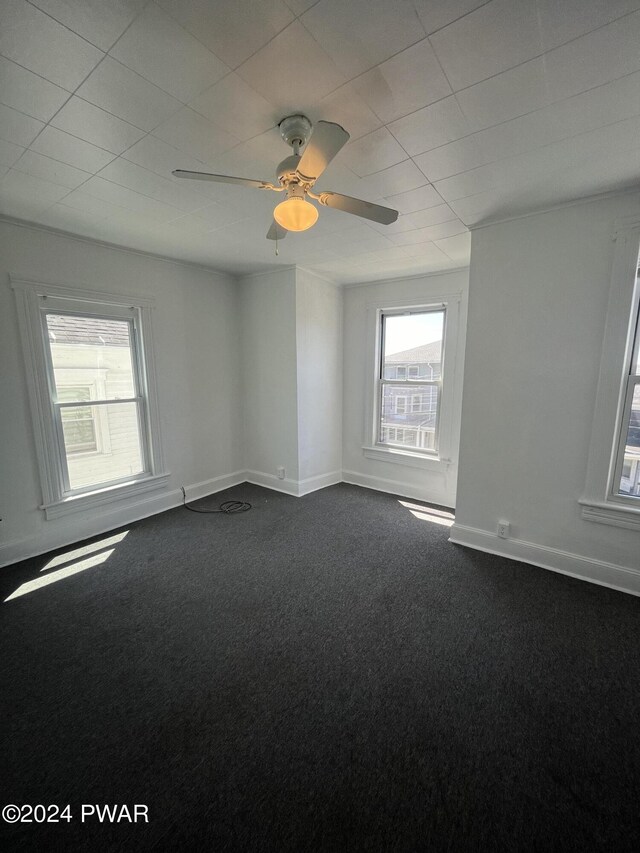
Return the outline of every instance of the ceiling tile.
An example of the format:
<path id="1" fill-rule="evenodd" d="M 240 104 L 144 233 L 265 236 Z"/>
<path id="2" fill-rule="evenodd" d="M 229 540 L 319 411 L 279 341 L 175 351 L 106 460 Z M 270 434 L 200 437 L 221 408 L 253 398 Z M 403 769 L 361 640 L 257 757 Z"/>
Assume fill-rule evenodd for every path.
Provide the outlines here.
<path id="1" fill-rule="evenodd" d="M 341 160 L 359 176 L 363 177 L 382 170 L 408 159 L 406 152 L 386 128 L 383 127 L 357 140 L 348 142 L 341 154 Z"/>
<path id="2" fill-rule="evenodd" d="M 183 152 L 166 143 L 152 135 L 147 135 L 134 145 L 123 153 L 124 158 L 168 179 L 172 179 L 171 172 L 178 167 L 193 171 L 207 171 L 208 167 L 201 161 L 187 155 Z M 198 190 L 200 185 L 194 183 L 194 189 Z"/>
<path id="3" fill-rule="evenodd" d="M 385 225 L 380 223 L 371 222 L 368 226 L 386 236 L 390 236 L 392 234 L 412 230 L 418 226 L 412 221 L 412 215 L 400 213 L 397 220 L 389 225 Z M 395 206 L 387 201 L 391 207 Z"/>
<path id="4" fill-rule="evenodd" d="M 443 200 L 436 191 L 433 186 L 427 184 L 416 189 L 396 194 L 387 194 L 386 199 L 390 205 L 403 213 L 412 213 L 416 211 L 422 210 L 442 204 Z"/>
<path id="5" fill-rule="evenodd" d="M 69 93 L 63 89 L 7 59 L 0 57 L 0 98 L 1 102 L 26 114 L 46 122 L 53 116 L 69 97 Z"/>
<path id="6" fill-rule="evenodd" d="M 283 115 L 306 109 L 343 84 L 346 80 L 327 55 L 297 20 L 237 69 L 240 76 L 272 104 L 283 111 Z"/>
<path id="7" fill-rule="evenodd" d="M 369 200 L 376 198 L 388 197 L 393 194 L 402 193 L 424 186 L 427 182 L 423 174 L 411 160 L 407 160 L 399 164 L 361 179 L 360 188 L 362 197 Z"/>
<path id="8" fill-rule="evenodd" d="M 90 176 L 90 174 L 74 167 L 42 155 L 32 150 L 27 150 L 14 166 L 16 170 L 70 189 L 75 189 L 85 182 Z"/>
<path id="9" fill-rule="evenodd" d="M 125 30 L 138 12 L 142 10 L 147 0 L 87 0 L 30 0 L 33 4 L 64 25 L 90 42 L 104 50 L 108 50 Z"/>
<path id="10" fill-rule="evenodd" d="M 215 172 L 247 177 L 259 180 L 275 181 L 276 177 L 275 172 L 279 163 L 293 152 L 282 139 L 278 128 L 274 128 L 258 136 L 237 145 L 215 159 Z"/>
<path id="11" fill-rule="evenodd" d="M 354 140 L 380 127 L 383 124 L 358 93 L 356 86 L 356 81 L 351 81 L 323 98 L 317 106 L 310 111 L 309 118 L 317 120 L 321 119 L 338 123 L 349 132 L 351 139 Z"/>
<path id="12" fill-rule="evenodd" d="M 549 50 L 607 24 L 627 14 L 638 10 L 638 0 L 587 0 L 542 0 L 537 0 L 538 14 L 538 21 L 545 50 Z"/>
<path id="13" fill-rule="evenodd" d="M 424 39 L 364 74 L 355 81 L 358 91 L 373 110 L 385 123 L 404 116 L 451 94 L 452 90 L 442 70 L 428 39 Z"/>
<path id="14" fill-rule="evenodd" d="M 91 173 L 97 172 L 114 158 L 114 154 L 51 126 L 46 126 L 30 147 L 33 151 Z"/>
<path id="15" fill-rule="evenodd" d="M 640 69 L 640 51 L 637 46 L 640 39 L 640 11 L 623 18 L 547 53 L 545 57 L 545 69 L 547 84 L 554 94 L 553 100 L 557 100 L 570 96 L 611 81 Z"/>
<path id="16" fill-rule="evenodd" d="M 492 212 L 496 210 L 500 203 L 500 193 L 493 189 L 450 202 L 450 207 L 455 211 L 457 215 L 467 226 L 471 226 L 485 220 L 491 216 Z"/>
<path id="17" fill-rule="evenodd" d="M 7 141 L 0 139 L 0 165 L 4 167 L 10 167 L 16 162 L 25 150 L 22 146 L 16 145 Z"/>
<path id="18" fill-rule="evenodd" d="M 154 136 L 204 162 L 214 159 L 217 154 L 228 149 L 238 143 L 237 139 L 213 124 L 206 118 L 187 107 L 183 108 L 154 130 Z M 179 164 L 175 168 L 181 168 Z"/>
<path id="19" fill-rule="evenodd" d="M 479 145 L 474 134 L 416 156 L 414 160 L 420 169 L 431 182 L 471 169 L 497 159 Z"/>
<path id="20" fill-rule="evenodd" d="M 43 213 L 39 215 L 36 221 L 50 227 L 82 235 L 89 233 L 93 236 L 99 236 L 100 231 L 95 229 L 106 219 L 108 214 L 87 213 L 59 202 L 46 209 Z"/>
<path id="21" fill-rule="evenodd" d="M 179 181 L 171 177 L 164 178 L 123 158 L 118 158 L 106 166 L 100 173 L 100 177 L 175 207 L 180 211 L 192 212 L 205 206 L 207 202 L 203 196 L 195 192 L 191 181 Z"/>
<path id="22" fill-rule="evenodd" d="M 283 0 L 216 0 L 215 4 L 207 0 L 158 0 L 158 4 L 221 59 L 229 68 L 235 68 L 267 43 L 292 22 L 294 15 Z"/>
<path id="23" fill-rule="evenodd" d="M 44 126 L 42 122 L 6 106 L 0 104 L 0 137 L 6 141 L 25 147 L 29 146 L 33 140 Z"/>
<path id="24" fill-rule="evenodd" d="M 59 200 L 68 194 L 69 189 L 24 173 L 11 169 L 0 179 L 0 197 L 4 203 L 15 202 L 17 208 L 19 202 L 19 209 L 28 208 L 35 210 L 42 210 Z"/>
<path id="25" fill-rule="evenodd" d="M 83 185 L 83 189 L 90 195 L 108 202 L 128 209 L 146 219 L 158 222 L 165 222 L 175 218 L 180 215 L 180 211 L 176 208 L 106 180 L 98 176 L 94 176 Z"/>
<path id="26" fill-rule="evenodd" d="M 108 151 L 119 154 L 140 139 L 145 134 L 140 129 L 83 100 L 74 96 L 52 120 L 51 124 L 56 127 Z"/>
<path id="27" fill-rule="evenodd" d="M 341 71 L 350 78 L 369 69 L 423 38 L 425 34 L 411 0 L 396 0 L 392 4 L 385 0 L 350 0 L 347 4 L 341 0 L 321 0 L 300 18 L 304 26 L 332 59 Z"/>
<path id="28" fill-rule="evenodd" d="M 117 214 L 121 214 L 125 212 L 126 208 L 120 205 L 116 205 L 105 200 L 89 194 L 84 188 L 78 188 L 64 198 L 64 205 L 78 210 L 90 216 L 105 218 Z"/>
<path id="29" fill-rule="evenodd" d="M 545 59 L 537 58 L 455 94 L 456 98 L 471 130 L 486 128 L 543 107 L 554 99 L 555 95 L 545 76 Z"/>
<path id="30" fill-rule="evenodd" d="M 436 182 L 435 187 L 445 201 L 450 202 L 488 190 L 492 189 L 504 182 L 509 171 L 508 161 L 504 160 L 496 163 L 488 164 Z"/>
<path id="31" fill-rule="evenodd" d="M 451 96 L 390 124 L 389 129 L 407 152 L 412 156 L 419 154 L 467 135 L 471 131 L 455 97 Z"/>
<path id="32" fill-rule="evenodd" d="M 213 204 L 198 211 L 184 215 L 170 222 L 170 226 L 180 229 L 188 233 L 200 232 L 207 233 L 225 226 L 241 219 L 239 215 L 221 205 Z"/>
<path id="33" fill-rule="evenodd" d="M 486 3 L 489 0 L 413 0 L 416 10 L 425 30 L 428 35 L 442 28 Z"/>
<path id="34" fill-rule="evenodd" d="M 536 0 L 494 0 L 430 36 L 430 40 L 454 91 L 459 90 L 517 65 L 542 53 L 543 49 L 537 21 Z"/>
<path id="35" fill-rule="evenodd" d="M 184 103 L 189 101 L 224 76 L 229 70 L 224 63 L 166 13 L 152 3 L 145 10 L 134 22 L 110 51 L 111 56 Z"/>
<path id="36" fill-rule="evenodd" d="M 308 9 L 315 4 L 319 0 L 285 0 L 287 5 L 296 16 L 298 16 L 302 14 Z"/>
<path id="37" fill-rule="evenodd" d="M 97 64 L 104 55 L 101 51 L 64 27 L 25 0 L 4 0 L 0 6 L 0 54 L 70 91 L 74 90 Z"/>
<path id="38" fill-rule="evenodd" d="M 470 260 L 471 242 L 472 237 L 470 231 L 459 235 L 436 240 L 435 245 L 454 261 L 462 265 L 468 265 Z"/>
<path id="39" fill-rule="evenodd" d="M 192 101 L 189 106 L 195 111 L 199 113 L 240 140 L 246 140 L 258 135 L 276 125 L 282 117 L 278 115 L 273 105 L 256 92 L 237 73 L 231 73 L 219 82 L 209 88 Z"/>
<path id="40" fill-rule="evenodd" d="M 415 212 L 407 215 L 407 219 L 411 222 L 414 228 L 422 228 L 450 221 L 456 219 L 456 215 L 450 207 L 446 204 L 438 204 L 433 207 Z"/>
<path id="41" fill-rule="evenodd" d="M 487 162 L 521 153 L 633 116 L 640 114 L 640 71 L 612 82 L 487 129 L 480 131 L 471 137 L 484 154 Z"/>
<path id="42" fill-rule="evenodd" d="M 107 56 L 77 91 L 78 96 L 106 110 L 116 116 L 136 126 L 148 131 L 153 129 L 181 107 L 181 103 L 176 99 L 139 75 Z"/>
<path id="43" fill-rule="evenodd" d="M 395 235 L 392 235 L 390 239 L 398 245 L 405 245 L 428 242 L 465 233 L 468 229 L 459 219 L 455 218 L 454 219 L 440 223 Z"/>

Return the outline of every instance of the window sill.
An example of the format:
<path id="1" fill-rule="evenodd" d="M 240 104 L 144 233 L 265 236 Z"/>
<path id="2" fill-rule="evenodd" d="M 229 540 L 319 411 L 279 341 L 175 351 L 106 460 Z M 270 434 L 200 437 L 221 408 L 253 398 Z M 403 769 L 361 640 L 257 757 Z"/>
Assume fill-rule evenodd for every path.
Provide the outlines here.
<path id="1" fill-rule="evenodd" d="M 411 467 L 439 470 L 450 467 L 451 460 L 442 458 L 437 455 L 429 455 L 393 448 L 388 448 L 365 446 L 363 448 L 363 454 L 366 458 L 403 465 Z"/>
<path id="2" fill-rule="evenodd" d="M 588 521 L 610 525 L 640 531 L 640 505 L 636 507 L 621 503 L 605 502 L 583 499 L 578 500 L 582 507 L 581 517 Z"/>
<path id="3" fill-rule="evenodd" d="M 159 489 L 165 486 L 170 476 L 169 472 L 157 475 L 149 476 L 139 480 L 109 487 L 65 498 L 39 507 L 44 510 L 46 519 L 51 520 L 78 512 L 93 509 L 117 502 L 125 498 Z"/>

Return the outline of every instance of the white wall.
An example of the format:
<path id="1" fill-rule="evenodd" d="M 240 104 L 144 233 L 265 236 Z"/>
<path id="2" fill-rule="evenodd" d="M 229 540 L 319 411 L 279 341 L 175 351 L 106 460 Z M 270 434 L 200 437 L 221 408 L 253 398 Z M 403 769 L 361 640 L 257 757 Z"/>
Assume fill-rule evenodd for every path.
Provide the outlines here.
<path id="1" fill-rule="evenodd" d="M 295 268 L 289 268 L 268 273 L 244 277 L 240 282 L 241 326 L 241 337 L 236 346 L 237 359 L 242 362 L 245 465 L 250 478 L 265 485 L 283 486 L 277 479 L 277 467 L 285 467 L 285 487 L 292 489 L 299 479 L 298 464 L 297 387 Z"/>
<path id="2" fill-rule="evenodd" d="M 464 360 L 464 337 L 469 272 L 465 270 L 349 287 L 345 289 L 344 304 L 344 382 L 343 405 L 343 476 L 346 481 L 451 507 L 456 503 L 457 451 L 459 436 L 459 418 L 462 390 L 462 367 Z M 450 382 L 453 398 L 452 412 L 451 463 L 432 470 L 365 458 L 362 446 L 371 442 L 367 437 L 369 427 L 366 421 L 367 395 L 372 391 L 375 368 L 372 327 L 375 322 L 376 307 L 391 307 L 411 303 L 415 305 L 427 304 L 439 298 L 455 295 L 459 297 L 459 332 L 455 368 L 445 379 Z"/>
<path id="3" fill-rule="evenodd" d="M 7 222 L 0 222 L 0 399 L 2 403 L 0 439 L 0 563 L 65 544 L 138 517 L 165 509 L 181 501 L 180 485 L 193 486 L 192 495 L 205 494 L 239 479 L 233 475 L 243 468 L 241 437 L 237 422 L 241 399 L 240 352 L 237 284 L 228 276 L 186 265 L 158 259 Z M 9 276 L 89 289 L 155 296 L 154 329 L 159 399 L 166 464 L 171 476 L 167 490 L 142 502 L 131 497 L 111 516 L 97 510 L 46 522 L 38 507 L 42 502 L 22 353 L 19 339 L 15 298 L 9 284 Z"/>
<path id="4" fill-rule="evenodd" d="M 336 286 L 299 267 L 296 273 L 296 322 L 299 479 L 304 481 L 333 476 L 333 481 L 341 479 L 342 453 L 342 291 Z"/>
<path id="5" fill-rule="evenodd" d="M 639 533 L 583 520 L 578 502 L 584 487 L 614 248 L 612 236 L 616 219 L 639 212 L 639 196 L 625 195 L 580 204 L 475 230 L 472 241 L 468 326 L 456 523 L 452 531 L 452 540 L 639 591 L 638 576 L 616 572 L 616 567 L 640 569 Z M 499 541 L 495 534 L 498 519 L 511 522 L 511 539 Z"/>
<path id="6" fill-rule="evenodd" d="M 240 283 L 242 336 L 245 464 L 248 480 L 296 495 L 339 481 L 341 468 L 342 294 L 336 286 L 301 269 L 290 268 L 243 278 Z M 285 479 L 278 478 L 278 467 L 285 468 Z"/>

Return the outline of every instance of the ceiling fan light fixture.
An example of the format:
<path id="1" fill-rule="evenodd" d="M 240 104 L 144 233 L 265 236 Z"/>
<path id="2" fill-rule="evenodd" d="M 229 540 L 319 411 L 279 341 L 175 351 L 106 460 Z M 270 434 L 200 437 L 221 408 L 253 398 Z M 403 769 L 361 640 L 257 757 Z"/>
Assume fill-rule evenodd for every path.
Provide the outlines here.
<path id="1" fill-rule="evenodd" d="M 275 207 L 273 215 L 276 222 L 288 231 L 300 232 L 308 229 L 314 225 L 318 219 L 318 211 L 316 207 L 304 199 L 298 196 L 292 196 L 279 204 Z"/>

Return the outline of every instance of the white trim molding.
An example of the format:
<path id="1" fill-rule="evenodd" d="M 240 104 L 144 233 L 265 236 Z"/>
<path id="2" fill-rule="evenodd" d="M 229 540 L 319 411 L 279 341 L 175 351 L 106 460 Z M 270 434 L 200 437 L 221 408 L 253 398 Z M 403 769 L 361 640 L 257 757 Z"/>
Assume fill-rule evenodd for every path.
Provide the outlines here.
<path id="1" fill-rule="evenodd" d="M 326 487 L 342 482 L 342 471 L 336 471 L 300 480 L 285 478 L 281 479 L 274 475 L 247 469 L 245 478 L 247 482 L 296 497 L 300 497 Z"/>
<path id="2" fill-rule="evenodd" d="M 640 218 L 635 216 L 616 222 L 613 237 L 616 244 L 610 284 L 606 319 L 584 489 L 579 501 L 582 506 L 582 518 L 589 521 L 640 530 L 640 498 L 626 497 L 618 493 L 621 459 L 620 455 L 626 426 L 624 405 L 633 350 L 640 297 L 640 288 L 636 285 L 640 242 Z"/>
<path id="3" fill-rule="evenodd" d="M 11 286 L 15 293 L 30 405 L 34 430 L 35 448 L 42 492 L 42 508 L 48 521 L 73 512 L 89 510 L 122 500 L 131 495 L 164 487 L 169 477 L 165 467 L 161 429 L 161 421 L 157 390 L 152 318 L 155 302 L 154 297 L 91 290 L 10 276 Z M 71 489 L 68 480 L 66 455 L 60 433 L 56 404 L 52 403 L 50 384 L 51 368 L 43 335 L 42 319 L 47 310 L 57 310 L 86 313 L 123 317 L 132 325 L 132 361 L 135 374 L 135 394 L 130 402 L 135 402 L 140 425 L 141 456 L 144 460 L 144 472 L 123 482 L 109 481 L 95 488 Z"/>
<path id="4" fill-rule="evenodd" d="M 518 539 L 500 539 L 497 534 L 455 523 L 450 529 L 449 541 L 453 543 L 518 561 L 620 591 L 640 596 L 640 571 L 549 547 L 539 545 Z"/>
<path id="5" fill-rule="evenodd" d="M 349 484 L 356 485 L 378 491 L 422 501 L 428 503 L 450 508 L 451 499 L 450 494 L 446 487 L 438 488 L 432 480 L 423 487 L 417 486 L 400 481 L 365 474 L 350 470 L 342 470 L 342 481 Z"/>
<path id="6" fill-rule="evenodd" d="M 173 489 L 151 497 L 145 497 L 91 517 L 71 517 L 61 520 L 55 525 L 47 525 L 35 535 L 24 539 L 11 541 L 0 545 L 0 567 L 2 567 L 43 554 L 58 548 L 71 546 L 82 540 L 125 526 L 142 519 L 182 505 L 183 498 L 181 489 Z M 222 475 L 185 487 L 188 502 L 213 494 L 245 482 L 246 478 L 244 470 Z"/>

